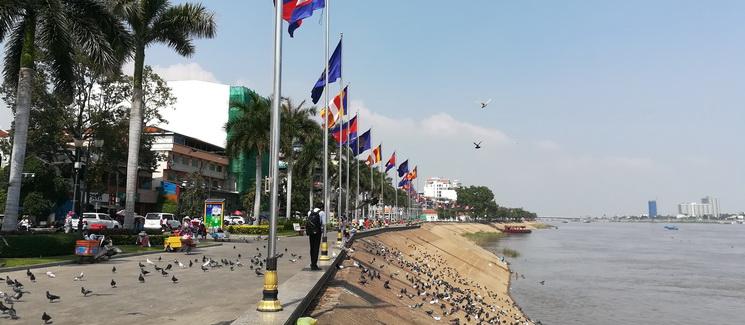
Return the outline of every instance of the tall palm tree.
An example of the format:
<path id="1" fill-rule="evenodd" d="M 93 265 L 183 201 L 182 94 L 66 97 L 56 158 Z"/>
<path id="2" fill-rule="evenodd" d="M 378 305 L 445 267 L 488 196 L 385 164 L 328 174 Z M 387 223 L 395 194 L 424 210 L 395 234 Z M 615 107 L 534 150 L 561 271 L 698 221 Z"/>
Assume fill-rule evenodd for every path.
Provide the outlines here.
<path id="1" fill-rule="evenodd" d="M 124 227 L 130 230 L 133 226 L 139 159 L 139 146 L 143 128 L 143 73 L 146 47 L 158 43 L 163 43 L 172 48 L 180 55 L 187 57 L 192 55 L 196 51 L 193 42 L 194 37 L 209 38 L 214 37 L 216 28 L 214 14 L 201 5 L 188 3 L 173 6 L 168 0 L 112 0 L 114 10 L 129 26 L 133 40 L 132 51 L 134 55 L 133 90 L 132 105 L 130 113 L 128 158 L 127 163 L 125 214 Z"/>
<path id="2" fill-rule="evenodd" d="M 231 102 L 229 106 L 238 108 L 241 113 L 240 117 L 226 123 L 225 128 L 228 134 L 226 149 L 226 154 L 230 157 L 235 157 L 250 152 L 256 152 L 255 158 L 256 168 L 254 192 L 255 192 L 254 205 L 254 210 L 255 224 L 259 224 L 259 219 L 261 198 L 262 164 L 263 157 L 270 144 L 270 112 L 271 102 L 269 98 L 262 97 L 253 92 L 249 92 L 250 103 L 246 104 L 242 102 Z"/>
<path id="3" fill-rule="evenodd" d="M 295 106 L 290 98 L 284 98 L 282 105 L 282 118 L 280 148 L 284 155 L 287 166 L 287 183 L 286 206 L 286 218 L 290 220 L 292 209 L 292 191 L 293 171 L 296 157 L 300 152 L 295 150 L 296 144 L 300 144 L 314 134 L 318 132 L 318 123 L 310 118 L 316 114 L 316 107 L 304 107 L 305 101 L 302 101 L 299 105 Z"/>
<path id="4" fill-rule="evenodd" d="M 67 100 L 72 100 L 74 55 L 79 54 L 87 57 L 97 66 L 105 70 L 119 69 L 123 60 L 128 41 L 125 28 L 111 13 L 104 2 L 97 0 L 1 0 L 0 5 L 0 42 L 6 42 L 6 49 L 3 74 L 6 84 L 16 88 L 14 128 L 11 166 L 3 229 L 7 231 L 16 229 L 17 225 L 18 208 L 26 149 L 30 111 L 32 100 L 32 85 L 35 72 L 35 64 L 42 55 L 49 59 L 54 84 L 55 92 Z"/>

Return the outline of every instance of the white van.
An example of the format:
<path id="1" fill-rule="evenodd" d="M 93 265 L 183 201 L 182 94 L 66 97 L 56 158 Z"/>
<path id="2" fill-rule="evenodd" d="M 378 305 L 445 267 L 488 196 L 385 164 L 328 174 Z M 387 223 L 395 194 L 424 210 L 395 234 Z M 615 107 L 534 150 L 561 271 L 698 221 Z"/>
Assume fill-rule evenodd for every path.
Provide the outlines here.
<path id="1" fill-rule="evenodd" d="M 163 223 L 167 223 L 171 228 L 178 228 L 181 226 L 181 222 L 178 220 L 176 220 L 174 215 L 169 213 L 147 213 L 145 216 L 145 220 L 144 229 L 161 229 Z"/>

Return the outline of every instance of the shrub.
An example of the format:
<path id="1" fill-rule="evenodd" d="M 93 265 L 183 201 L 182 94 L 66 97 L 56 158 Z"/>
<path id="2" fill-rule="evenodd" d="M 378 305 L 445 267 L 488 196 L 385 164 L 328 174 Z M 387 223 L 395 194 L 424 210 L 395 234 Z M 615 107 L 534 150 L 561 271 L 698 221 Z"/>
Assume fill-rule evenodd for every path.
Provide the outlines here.
<path id="1" fill-rule="evenodd" d="M 79 239 L 78 235 L 74 234 L 25 234 L 23 235 L 5 235 L 4 237 L 8 245 L 6 246 L 4 242 L 0 241 L 0 257 L 9 258 L 40 257 L 67 255 L 74 254 L 75 240 Z"/>
<path id="2" fill-rule="evenodd" d="M 269 225 L 231 225 L 226 228 L 227 231 L 232 234 L 253 235 L 269 235 Z"/>
<path id="3" fill-rule="evenodd" d="M 502 252 L 504 255 L 512 258 L 516 258 L 520 256 L 520 253 L 516 250 L 508 248 L 504 248 L 503 247 Z"/>

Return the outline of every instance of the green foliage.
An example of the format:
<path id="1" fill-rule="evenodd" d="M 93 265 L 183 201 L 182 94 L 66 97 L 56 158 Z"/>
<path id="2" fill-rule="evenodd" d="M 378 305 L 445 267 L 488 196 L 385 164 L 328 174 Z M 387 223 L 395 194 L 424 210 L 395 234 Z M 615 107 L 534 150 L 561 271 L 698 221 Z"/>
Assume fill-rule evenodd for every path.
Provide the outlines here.
<path id="1" fill-rule="evenodd" d="M 41 219 L 45 219 L 49 215 L 52 210 L 53 206 L 52 202 L 44 198 L 43 194 L 39 192 L 31 192 L 24 197 L 22 204 L 23 210 L 23 214 L 25 214 L 36 217 Z"/>
<path id="2" fill-rule="evenodd" d="M 75 240 L 80 239 L 78 235 L 74 234 L 31 234 L 27 235 L 9 235 L 3 236 L 9 245 L 3 247 L 0 253 L 0 257 L 42 257 L 66 255 L 74 254 Z"/>
<path id="3" fill-rule="evenodd" d="M 231 234 L 254 235 L 269 235 L 269 225 L 233 225 L 233 226 L 229 226 L 225 229 Z"/>
<path id="4" fill-rule="evenodd" d="M 207 184 L 202 176 L 197 171 L 188 175 L 187 179 L 185 182 L 186 186 L 182 188 L 180 200 L 181 200 L 181 205 L 180 214 L 191 216 L 201 216 L 204 208 L 204 200 L 207 199 L 208 193 L 206 189 Z"/>
<path id="5" fill-rule="evenodd" d="M 477 220 L 488 221 L 530 220 L 534 220 L 537 216 L 536 214 L 525 210 L 521 208 L 510 208 L 498 206 L 494 200 L 494 194 L 488 187 L 482 186 L 470 186 L 457 189 L 458 199 L 455 207 L 447 208 L 438 208 L 438 213 L 444 217 L 461 215 L 462 214 L 471 216 Z"/>
<path id="6" fill-rule="evenodd" d="M 178 204 L 173 202 L 167 201 L 169 202 L 163 202 L 159 211 L 166 213 L 176 214 L 178 211 Z"/>
<path id="7" fill-rule="evenodd" d="M 516 250 L 508 248 L 503 248 L 502 251 L 503 255 L 512 258 L 516 258 L 520 256 L 520 253 Z"/>

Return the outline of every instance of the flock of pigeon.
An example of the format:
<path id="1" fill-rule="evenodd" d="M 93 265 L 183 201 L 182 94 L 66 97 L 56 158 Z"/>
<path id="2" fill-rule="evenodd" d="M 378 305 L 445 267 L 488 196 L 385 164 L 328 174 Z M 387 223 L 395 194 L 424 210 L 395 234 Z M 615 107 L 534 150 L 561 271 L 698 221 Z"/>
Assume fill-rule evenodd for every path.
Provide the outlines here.
<path id="1" fill-rule="evenodd" d="M 257 276 L 262 276 L 266 260 L 259 247 L 256 247 L 256 253 L 246 260 L 241 253 L 237 254 L 235 259 L 222 258 L 218 261 L 206 255 L 202 255 L 200 260 L 196 255 L 185 256 L 189 259 L 182 261 L 176 259 L 169 261 L 160 256 L 154 261 L 147 258 L 143 261 L 138 261 L 137 274 L 119 274 L 115 265 L 111 269 L 111 280 L 108 284 L 106 289 L 96 289 L 101 291 L 108 290 L 115 290 L 118 284 L 117 279 L 121 281 L 131 281 L 136 278 L 141 285 L 151 281 L 164 281 L 160 279 L 168 279 L 175 285 L 179 283 L 179 279 L 175 274 L 177 269 L 186 272 L 193 269 L 205 272 L 224 269 L 232 271 L 246 267 Z M 5 282 L 12 292 L 7 292 L 0 291 L 0 319 L 5 318 L 16 320 L 20 318 L 14 306 L 15 304 L 24 302 L 23 298 L 25 294 L 31 294 L 26 285 L 17 279 L 12 279 L 6 275 Z M 63 303 L 67 299 L 83 298 L 95 295 L 91 285 L 87 288 L 83 284 L 87 280 L 84 271 L 73 276 L 72 281 L 81 282 L 80 295 L 77 297 L 63 297 L 47 290 L 45 294 L 49 303 Z M 52 315 L 42 310 L 41 319 L 45 324 L 52 324 Z M 35 284 L 36 276 L 31 270 L 27 268 L 26 275 L 29 282 Z M 290 253 L 290 262 L 294 263 L 302 259 L 301 255 Z M 62 278 L 50 270 L 44 273 L 49 279 Z M 277 258 L 283 258 L 285 253 L 280 253 Z M 262 240 L 261 236 L 257 236 L 256 241 Z M 235 244 L 232 249 L 237 250 Z M 283 252 L 288 252 L 286 247 Z M 246 244 L 250 241 L 245 239 Z"/>
<path id="2" fill-rule="evenodd" d="M 422 311 L 436 322 L 448 317 L 449 324 L 530 324 L 518 307 L 507 295 L 498 293 L 467 277 L 449 265 L 441 254 L 433 254 L 413 243 L 407 238 L 408 255 L 399 250 L 390 248 L 381 242 L 370 239 L 359 239 L 355 245 L 361 244 L 359 257 L 353 257 L 354 249 L 349 249 L 351 265 L 345 260 L 337 268 L 351 272 L 359 272 L 358 285 L 363 288 L 382 284 L 383 290 L 391 292 L 403 304 L 414 311 Z M 354 273 L 347 273 L 352 278 Z"/>

